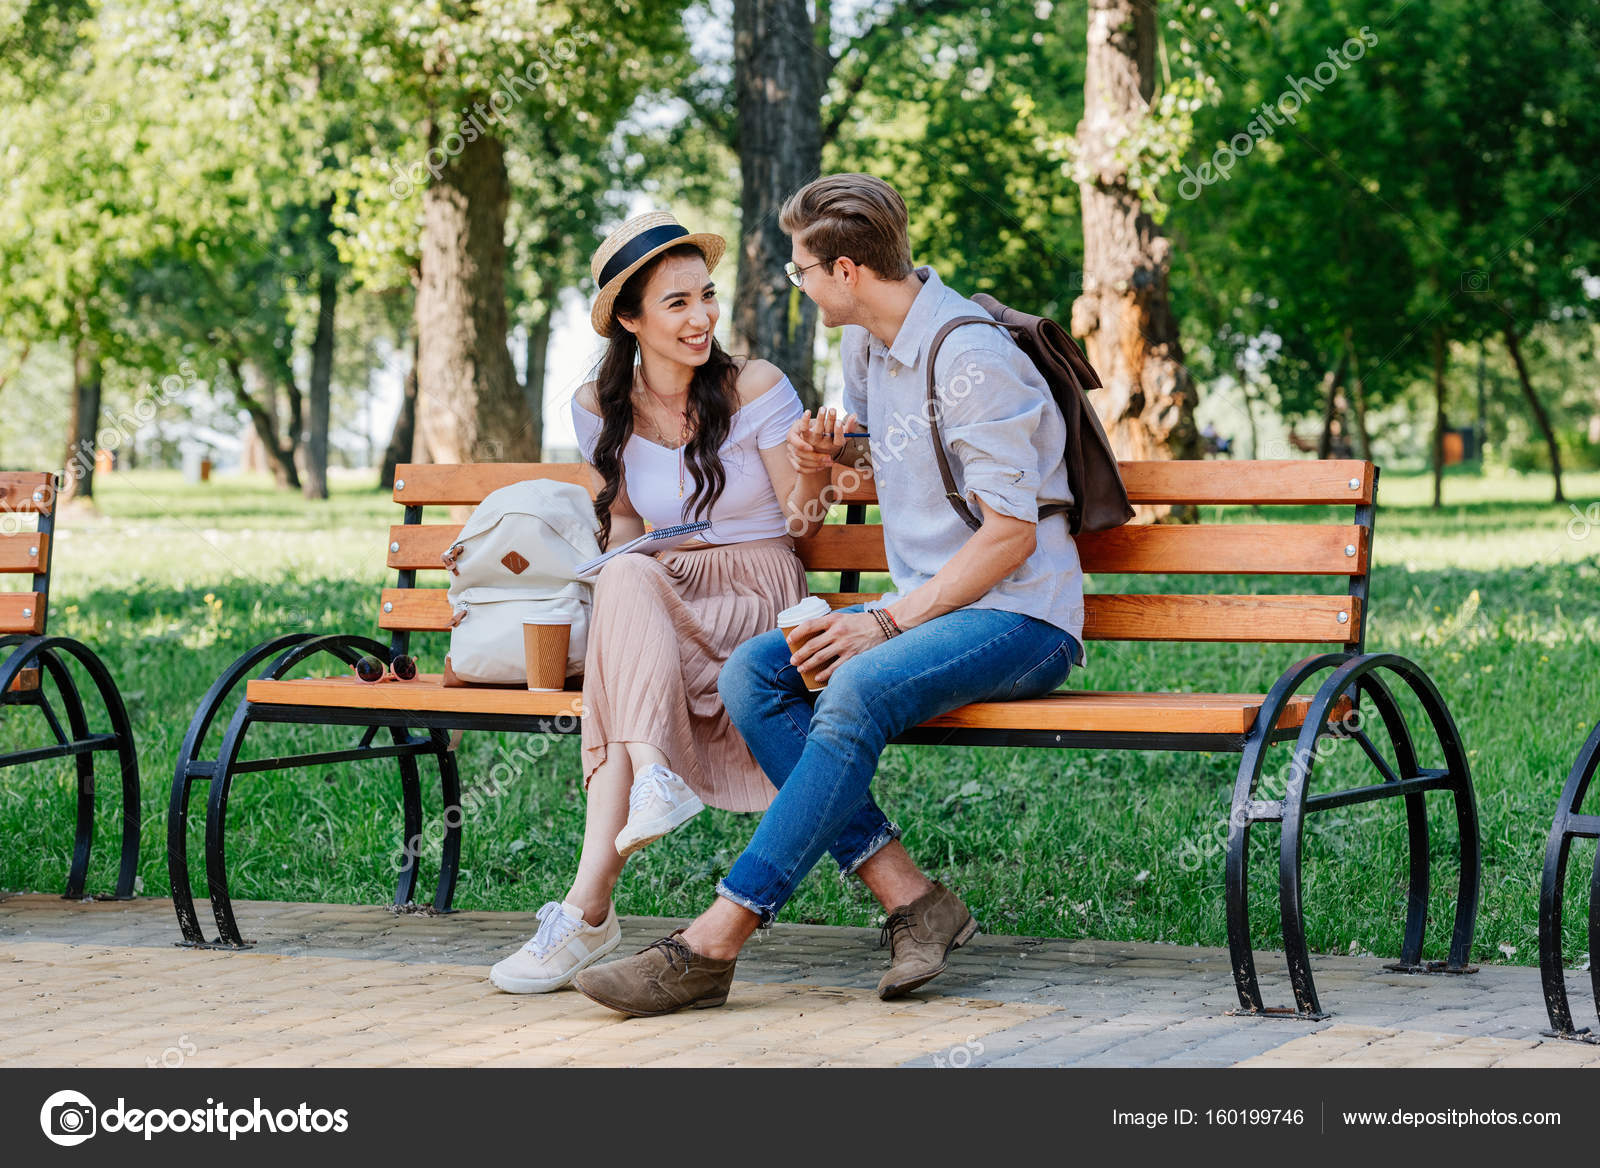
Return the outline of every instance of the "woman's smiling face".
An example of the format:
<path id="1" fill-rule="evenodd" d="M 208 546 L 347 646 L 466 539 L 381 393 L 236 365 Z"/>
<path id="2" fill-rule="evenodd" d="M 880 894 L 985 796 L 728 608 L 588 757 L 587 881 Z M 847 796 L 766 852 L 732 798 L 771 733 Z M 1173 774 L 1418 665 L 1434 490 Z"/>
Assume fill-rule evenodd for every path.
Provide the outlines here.
<path id="1" fill-rule="evenodd" d="M 704 258 L 698 254 L 694 256 L 669 256 L 658 264 L 649 276 L 641 296 L 639 313 L 636 317 L 618 316 L 619 323 L 635 335 L 641 348 L 665 359 L 688 365 L 703 365 L 710 354 L 713 333 L 720 315 L 716 291 Z"/>

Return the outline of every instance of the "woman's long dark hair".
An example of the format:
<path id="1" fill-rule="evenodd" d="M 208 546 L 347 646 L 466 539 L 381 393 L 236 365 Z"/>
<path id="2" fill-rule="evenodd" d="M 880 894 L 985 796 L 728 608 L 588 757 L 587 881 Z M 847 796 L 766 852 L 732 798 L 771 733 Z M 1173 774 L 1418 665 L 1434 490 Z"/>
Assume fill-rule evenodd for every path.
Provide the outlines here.
<path id="1" fill-rule="evenodd" d="M 714 505 L 725 487 L 726 475 L 718 453 L 729 432 L 737 398 L 735 383 L 739 365 L 712 337 L 707 361 L 693 371 L 685 410 L 695 433 L 683 452 L 694 483 L 687 514 L 697 520 Z M 604 481 L 594 503 L 600 525 L 599 542 L 603 550 L 608 547 L 611 528 L 611 511 L 622 483 L 622 452 L 634 432 L 633 374 L 640 347 L 634 334 L 622 328 L 611 338 L 596 374 L 597 403 L 602 424 L 592 455 L 592 464 Z M 703 254 L 694 246 L 687 243 L 663 252 L 627 280 L 613 304 L 617 316 L 639 317 L 643 291 L 653 270 L 668 257 L 697 257 Z"/>

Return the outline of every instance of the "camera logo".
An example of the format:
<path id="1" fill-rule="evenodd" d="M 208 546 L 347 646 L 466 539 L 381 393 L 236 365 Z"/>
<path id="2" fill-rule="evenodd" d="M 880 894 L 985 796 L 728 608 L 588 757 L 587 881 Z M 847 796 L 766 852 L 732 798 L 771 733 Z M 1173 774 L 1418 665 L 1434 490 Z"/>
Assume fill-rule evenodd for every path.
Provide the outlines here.
<path id="1" fill-rule="evenodd" d="M 76 1146 L 93 1137 L 97 1129 L 97 1108 L 87 1097 L 77 1091 L 63 1090 L 48 1096 L 41 1109 L 40 1122 L 45 1136 L 59 1146 Z"/>

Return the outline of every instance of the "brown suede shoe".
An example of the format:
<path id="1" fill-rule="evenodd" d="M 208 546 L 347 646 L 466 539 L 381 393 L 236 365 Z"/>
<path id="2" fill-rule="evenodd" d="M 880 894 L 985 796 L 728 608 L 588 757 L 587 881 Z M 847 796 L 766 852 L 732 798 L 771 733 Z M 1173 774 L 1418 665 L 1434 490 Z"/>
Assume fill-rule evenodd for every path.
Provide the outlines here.
<path id="1" fill-rule="evenodd" d="M 680 940 L 681 929 L 627 958 L 584 969 L 573 979 L 573 986 L 593 1001 L 634 1018 L 666 1015 L 686 1007 L 703 1008 L 720 1006 L 726 1002 L 737 959 L 717 960 L 698 954 Z"/>
<path id="2" fill-rule="evenodd" d="M 923 985 L 945 969 L 949 953 L 972 938 L 978 932 L 978 925 L 960 899 L 941 884 L 936 884 L 912 904 L 894 909 L 884 924 L 880 943 L 891 946 L 891 967 L 879 983 L 878 995 L 885 1000 L 905 995 Z"/>

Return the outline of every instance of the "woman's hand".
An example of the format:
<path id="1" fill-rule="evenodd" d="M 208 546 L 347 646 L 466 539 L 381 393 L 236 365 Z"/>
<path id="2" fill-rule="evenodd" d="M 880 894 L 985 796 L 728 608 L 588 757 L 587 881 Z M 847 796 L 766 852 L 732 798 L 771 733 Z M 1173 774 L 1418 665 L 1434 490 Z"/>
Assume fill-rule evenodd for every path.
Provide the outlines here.
<path id="1" fill-rule="evenodd" d="M 797 642 L 809 637 L 791 656 L 791 664 L 803 672 L 811 672 L 818 681 L 825 682 L 838 667 L 848 660 L 885 641 L 885 636 L 876 618 L 867 612 L 854 613 L 835 613 L 803 622 L 792 630 L 792 638 Z M 822 663 L 831 659 L 832 663 L 822 668 Z"/>
<path id="2" fill-rule="evenodd" d="M 814 419 L 808 409 L 792 426 L 788 436 L 787 450 L 790 463 L 797 473 L 814 475 L 829 472 L 834 460 L 843 449 L 846 443 L 845 434 L 854 431 L 858 420 L 853 413 L 841 419 L 836 408 L 820 411 Z"/>

